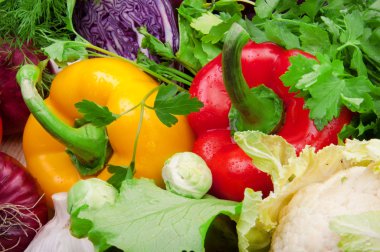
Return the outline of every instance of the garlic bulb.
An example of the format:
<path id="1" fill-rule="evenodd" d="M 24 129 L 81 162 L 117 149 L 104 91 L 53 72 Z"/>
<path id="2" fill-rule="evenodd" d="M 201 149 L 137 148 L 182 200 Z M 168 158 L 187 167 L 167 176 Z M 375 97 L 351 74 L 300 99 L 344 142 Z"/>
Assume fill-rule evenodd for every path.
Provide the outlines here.
<path id="1" fill-rule="evenodd" d="M 40 230 L 33 240 L 29 245 L 25 252 L 47 252 L 51 251 L 58 252 L 80 252 L 95 251 L 93 244 L 87 239 L 79 239 L 71 235 L 69 228 L 70 222 L 70 216 L 67 211 L 67 193 L 57 193 L 52 196 L 54 205 L 55 213 L 54 217 Z"/>

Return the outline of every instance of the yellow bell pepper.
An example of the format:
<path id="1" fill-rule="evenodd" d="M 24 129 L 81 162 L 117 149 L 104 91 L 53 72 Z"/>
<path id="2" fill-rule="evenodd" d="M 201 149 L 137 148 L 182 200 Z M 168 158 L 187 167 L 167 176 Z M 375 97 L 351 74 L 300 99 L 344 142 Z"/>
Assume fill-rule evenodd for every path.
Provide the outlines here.
<path id="1" fill-rule="evenodd" d="M 141 113 L 139 109 L 127 113 L 103 129 L 92 126 L 85 129 L 73 127 L 75 120 L 82 117 L 73 104 L 85 100 L 90 100 L 102 106 L 107 106 L 111 112 L 118 114 L 127 111 L 141 102 L 144 97 L 159 85 L 152 78 L 136 67 L 127 62 L 111 58 L 95 58 L 81 61 L 68 66 L 56 76 L 52 83 L 49 96 L 44 102 L 31 83 L 36 82 L 38 74 L 32 71 L 19 74 L 18 79 L 25 101 L 32 113 L 24 130 L 23 145 L 28 171 L 36 178 L 49 200 L 52 194 L 69 190 L 73 184 L 86 175 L 86 170 L 79 172 L 67 151 L 79 152 L 80 156 L 77 161 L 93 165 L 98 172 L 94 175 L 105 180 L 111 176 L 108 170 L 104 168 L 107 164 L 128 166 L 132 159 L 135 138 Z M 177 124 L 171 127 L 167 127 L 159 121 L 154 111 L 150 109 L 144 109 L 143 122 L 137 146 L 135 168 L 136 172 L 135 176 L 154 179 L 157 184 L 162 186 L 161 170 L 165 160 L 175 153 L 191 150 L 194 139 L 193 134 L 185 116 L 179 116 Z M 152 94 L 145 103 L 152 107 L 156 95 Z M 92 156 L 95 152 L 97 157 Z"/>

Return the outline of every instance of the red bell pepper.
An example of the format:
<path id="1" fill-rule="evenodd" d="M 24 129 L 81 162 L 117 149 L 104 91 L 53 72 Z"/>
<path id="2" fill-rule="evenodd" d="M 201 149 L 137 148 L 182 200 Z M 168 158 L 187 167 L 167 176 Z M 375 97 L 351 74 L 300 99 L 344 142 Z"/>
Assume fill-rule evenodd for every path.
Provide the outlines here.
<path id="1" fill-rule="evenodd" d="M 237 130 L 257 129 L 269 133 L 274 133 L 280 135 L 295 147 L 298 152 L 308 145 L 314 146 L 317 150 L 328 145 L 337 143 L 338 139 L 337 135 L 341 130 L 351 119 L 352 115 L 350 111 L 346 109 L 342 110 L 339 117 L 330 122 L 324 129 L 318 131 L 314 123 L 309 117 L 309 110 L 304 108 L 304 99 L 299 97 L 294 93 L 289 93 L 289 88 L 284 86 L 279 77 L 290 67 L 289 57 L 298 54 L 311 58 L 315 57 L 300 50 L 287 50 L 271 42 L 257 43 L 250 41 L 248 35 L 237 25 L 228 33 L 222 55 L 217 57 L 201 69 L 195 77 L 190 89 L 190 94 L 203 102 L 204 106 L 199 112 L 193 113 L 188 116 L 189 123 L 198 137 L 194 145 L 193 151 L 204 158 L 212 171 L 214 180 L 211 193 L 219 197 L 234 200 L 242 200 L 244 188 L 249 187 L 262 191 L 265 197 L 273 187 L 271 183 L 260 183 L 268 180 L 268 175 L 263 173 L 252 175 L 256 169 L 250 162 L 250 168 L 235 165 L 240 159 L 244 164 L 247 157 L 242 150 L 238 158 L 229 156 L 224 149 L 229 148 L 233 141 L 230 136 L 226 141 L 226 133 L 220 134 L 222 130 L 228 130 L 236 128 L 229 123 L 235 121 L 228 118 L 232 104 L 243 117 L 263 114 L 267 116 L 266 120 L 272 116 L 278 116 L 278 111 L 275 113 L 264 104 L 260 102 L 260 97 L 253 98 L 258 99 L 260 103 L 252 102 L 252 94 L 259 93 L 255 88 L 262 84 L 273 91 L 283 103 L 283 114 L 280 120 L 274 120 L 275 124 L 271 127 L 262 129 L 259 122 L 252 120 L 253 127 Z M 249 177 L 240 183 L 240 190 L 236 191 L 236 186 L 229 187 L 230 181 L 245 176 Z M 231 166 L 229 158 L 234 158 L 235 167 Z M 261 184 L 261 189 L 254 185 Z"/>

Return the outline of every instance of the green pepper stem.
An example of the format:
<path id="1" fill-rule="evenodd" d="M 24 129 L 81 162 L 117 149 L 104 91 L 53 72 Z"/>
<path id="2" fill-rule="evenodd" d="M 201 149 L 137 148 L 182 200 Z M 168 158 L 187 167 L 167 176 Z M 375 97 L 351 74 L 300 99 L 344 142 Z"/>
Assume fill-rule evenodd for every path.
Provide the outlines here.
<path id="1" fill-rule="evenodd" d="M 264 86 L 260 86 L 256 88 L 249 88 L 244 78 L 242 71 L 241 56 L 243 48 L 250 38 L 248 33 L 239 25 L 236 22 L 227 33 L 222 52 L 222 67 L 224 84 L 230 98 L 232 105 L 232 109 L 230 113 L 230 123 L 231 129 L 235 131 L 250 130 L 258 130 L 267 133 L 272 133 L 278 128 L 282 121 L 283 107 L 282 101 L 279 98 L 272 90 Z"/>
<path id="2" fill-rule="evenodd" d="M 91 175 L 96 173 L 104 167 L 110 153 L 110 148 L 108 142 L 108 138 L 104 127 L 96 127 L 90 124 L 86 124 L 79 128 L 75 128 L 68 125 L 61 120 L 49 110 L 44 101 L 39 94 L 35 86 L 38 81 L 40 74 L 39 68 L 34 65 L 26 65 L 21 67 L 17 74 L 17 80 L 20 86 L 23 98 L 31 113 L 47 132 L 61 143 L 67 147 L 67 151 L 81 175 Z"/>

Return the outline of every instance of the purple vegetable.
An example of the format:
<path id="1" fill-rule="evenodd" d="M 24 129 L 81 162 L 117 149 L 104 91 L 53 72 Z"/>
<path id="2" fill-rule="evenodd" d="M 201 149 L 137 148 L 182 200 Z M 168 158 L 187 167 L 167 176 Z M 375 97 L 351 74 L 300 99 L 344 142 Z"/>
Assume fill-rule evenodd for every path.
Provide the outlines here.
<path id="1" fill-rule="evenodd" d="M 95 0 L 78 0 L 75 7 L 73 17 L 75 28 L 80 35 L 95 45 L 113 52 L 130 59 L 135 60 L 139 49 L 140 49 L 142 36 L 137 29 L 142 26 L 146 27 L 148 32 L 163 42 L 171 45 L 174 51 L 178 51 L 179 41 L 179 36 L 172 6 L 170 0 L 103 0 L 99 1 Z M 141 49 L 144 53 L 154 59 L 156 59 L 149 55 L 146 49 Z"/>
<path id="2" fill-rule="evenodd" d="M 35 181 L 18 161 L 12 157 L 0 151 L 0 251 L 5 251 L 20 252 L 24 251 L 38 231 L 48 220 L 48 209 L 44 198 L 43 198 Z"/>
<path id="3" fill-rule="evenodd" d="M 16 74 L 19 66 L 25 63 L 32 63 L 37 64 L 42 57 L 35 54 L 33 49 L 26 45 L 24 45 L 20 48 L 11 47 L 8 43 L 4 43 L 0 45 L 0 114 L 3 124 L 4 135 L 8 135 L 21 133 L 25 125 L 27 119 L 30 113 L 23 100 L 19 86 L 16 81 Z"/>

